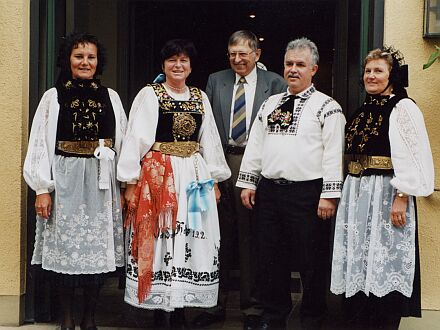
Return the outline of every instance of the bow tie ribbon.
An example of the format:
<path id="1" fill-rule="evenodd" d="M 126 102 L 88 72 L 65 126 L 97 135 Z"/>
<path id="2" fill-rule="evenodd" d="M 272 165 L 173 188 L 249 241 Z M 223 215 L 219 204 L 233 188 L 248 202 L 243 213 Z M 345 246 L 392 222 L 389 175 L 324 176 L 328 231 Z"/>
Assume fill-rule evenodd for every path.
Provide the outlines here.
<path id="1" fill-rule="evenodd" d="M 188 201 L 188 227 L 194 230 L 201 231 L 202 227 L 201 214 L 209 209 L 210 205 L 210 192 L 212 191 L 215 181 L 212 179 L 205 179 L 207 180 L 195 181 L 191 181 L 186 190 Z"/>
<path id="2" fill-rule="evenodd" d="M 115 151 L 108 147 L 105 147 L 104 143 L 104 139 L 99 139 L 99 146 L 94 150 L 94 155 L 99 161 L 99 179 L 98 177 L 99 185 L 99 189 L 105 190 L 110 188 L 110 162 L 114 159 L 115 155 Z"/>

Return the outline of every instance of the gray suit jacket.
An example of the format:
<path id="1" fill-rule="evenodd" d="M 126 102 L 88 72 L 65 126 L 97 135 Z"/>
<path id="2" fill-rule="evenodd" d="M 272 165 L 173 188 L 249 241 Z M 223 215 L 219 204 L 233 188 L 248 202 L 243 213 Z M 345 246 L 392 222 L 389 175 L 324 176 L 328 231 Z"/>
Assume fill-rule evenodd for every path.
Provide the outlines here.
<path id="1" fill-rule="evenodd" d="M 227 145 L 230 126 L 230 120 L 232 101 L 233 89 L 235 81 L 235 73 L 232 69 L 228 69 L 214 73 L 209 76 L 206 88 L 206 92 L 212 107 L 216 123 L 221 139 L 223 145 Z M 287 87 L 285 80 L 279 75 L 273 72 L 261 70 L 257 68 L 257 81 L 254 102 L 252 111 L 251 126 L 261 105 L 269 96 L 286 91 Z"/>

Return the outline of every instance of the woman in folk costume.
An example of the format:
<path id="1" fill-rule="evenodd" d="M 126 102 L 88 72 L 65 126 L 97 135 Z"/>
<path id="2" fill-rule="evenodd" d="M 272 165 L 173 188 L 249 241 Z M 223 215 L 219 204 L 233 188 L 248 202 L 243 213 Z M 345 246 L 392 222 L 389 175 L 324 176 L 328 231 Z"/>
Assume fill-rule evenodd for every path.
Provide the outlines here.
<path id="1" fill-rule="evenodd" d="M 84 313 L 81 323 L 81 329 L 92 330 L 96 329 L 94 314 L 100 288 L 109 273 L 124 265 L 124 245 L 119 184 L 116 180 L 116 162 L 126 125 L 126 116 L 117 92 L 101 85 L 96 76 L 102 73 L 105 61 L 102 45 L 94 35 L 80 33 L 68 36 L 60 49 L 57 62 L 61 70 L 56 84 L 43 95 L 33 120 L 24 167 L 24 178 L 37 195 L 35 205 L 37 214 L 35 246 L 31 264 L 41 264 L 57 289 L 62 313 L 61 329 L 74 329 L 73 308 L 75 288 L 82 287 L 84 294 Z"/>
<path id="2" fill-rule="evenodd" d="M 407 66 L 402 65 L 403 57 L 398 51 L 389 47 L 371 51 L 365 59 L 363 81 L 367 93 L 365 102 L 347 122 L 345 140 L 345 156 L 348 167 L 348 175 L 345 181 L 336 219 L 331 282 L 331 291 L 336 294 L 345 293 L 348 318 L 356 325 L 374 329 L 381 328 L 398 329 L 401 316 L 421 316 L 420 303 L 420 275 L 417 230 L 417 217 L 415 197 L 429 195 L 433 192 L 434 180 L 433 162 L 427 133 L 421 111 L 407 95 L 405 88 L 407 84 Z"/>
<path id="3" fill-rule="evenodd" d="M 218 289 L 218 271 L 219 229 L 216 202 L 221 197 L 216 182 L 226 180 L 231 174 L 226 162 L 210 105 L 205 93 L 198 88 L 186 86 L 186 80 L 191 71 L 196 52 L 193 42 L 177 39 L 167 42 L 161 51 L 162 66 L 165 76 L 165 82 L 148 85 L 139 92 L 132 105 L 126 137 L 118 166 L 118 179 L 127 182 L 126 196 L 128 209 L 126 224 L 128 228 L 128 248 L 125 301 L 137 307 L 172 312 L 170 321 L 176 325 L 184 324 L 183 306 L 211 307 L 216 305 Z"/>

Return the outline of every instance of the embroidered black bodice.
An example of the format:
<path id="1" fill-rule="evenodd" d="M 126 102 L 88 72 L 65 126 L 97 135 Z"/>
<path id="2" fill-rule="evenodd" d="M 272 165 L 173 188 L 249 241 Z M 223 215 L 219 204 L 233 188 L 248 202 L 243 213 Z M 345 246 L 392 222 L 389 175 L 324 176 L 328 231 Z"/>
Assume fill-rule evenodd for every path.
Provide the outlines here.
<path id="1" fill-rule="evenodd" d="M 100 139 L 114 139 L 115 133 L 115 118 L 113 109 L 107 88 L 101 85 L 99 81 L 94 79 L 88 80 L 73 79 L 63 80 L 60 79 L 55 86 L 57 90 L 58 100 L 60 107 L 57 125 L 57 141 L 96 141 Z M 55 154 L 65 154 L 57 149 Z"/>
<path id="2" fill-rule="evenodd" d="M 202 95 L 201 90 L 195 87 L 189 87 L 190 94 L 190 98 L 186 101 L 175 100 L 169 95 L 162 84 L 150 84 L 156 94 L 159 104 L 159 114 L 155 140 L 158 142 L 193 141 L 197 142 L 202 122 L 204 112 L 204 108 L 202 100 Z"/>
<path id="3" fill-rule="evenodd" d="M 345 155 L 353 154 L 373 156 L 386 156 L 390 158 L 391 154 L 389 136 L 389 119 L 392 111 L 395 106 L 404 96 L 395 96 L 391 98 L 390 96 L 372 95 L 367 94 L 365 101 L 361 107 L 357 111 L 347 122 L 345 129 Z M 372 174 L 381 170 L 369 170 L 364 175 Z"/>

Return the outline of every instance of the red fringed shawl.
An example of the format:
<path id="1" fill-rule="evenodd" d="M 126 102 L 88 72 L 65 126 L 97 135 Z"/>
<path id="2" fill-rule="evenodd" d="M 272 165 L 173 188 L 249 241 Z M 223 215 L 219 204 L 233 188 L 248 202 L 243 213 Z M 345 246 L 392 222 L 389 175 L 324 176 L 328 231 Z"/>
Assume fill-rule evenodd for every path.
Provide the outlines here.
<path id="1" fill-rule="evenodd" d="M 138 265 L 138 295 L 139 303 L 143 302 L 148 295 L 151 289 L 153 272 L 154 252 L 155 235 L 168 229 L 175 230 L 178 205 L 177 202 L 170 156 L 156 151 L 149 151 L 142 160 L 140 177 L 135 191 L 137 204 L 137 208 L 128 211 L 125 223 L 125 228 L 129 228 L 132 224 L 133 231 L 133 235 L 131 247 L 133 257 L 136 261 Z"/>

